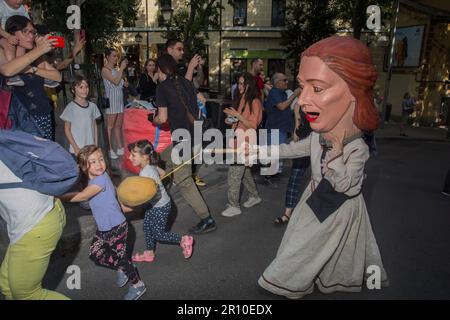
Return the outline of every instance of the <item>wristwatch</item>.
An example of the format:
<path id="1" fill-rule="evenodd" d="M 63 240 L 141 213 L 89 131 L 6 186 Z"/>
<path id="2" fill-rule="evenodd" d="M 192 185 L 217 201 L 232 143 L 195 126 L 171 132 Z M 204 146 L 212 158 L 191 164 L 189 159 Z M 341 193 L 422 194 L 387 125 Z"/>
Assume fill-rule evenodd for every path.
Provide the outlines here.
<path id="1" fill-rule="evenodd" d="M 31 70 L 33 74 L 36 74 L 38 70 L 38 68 L 34 66 L 30 68 L 32 69 Z"/>

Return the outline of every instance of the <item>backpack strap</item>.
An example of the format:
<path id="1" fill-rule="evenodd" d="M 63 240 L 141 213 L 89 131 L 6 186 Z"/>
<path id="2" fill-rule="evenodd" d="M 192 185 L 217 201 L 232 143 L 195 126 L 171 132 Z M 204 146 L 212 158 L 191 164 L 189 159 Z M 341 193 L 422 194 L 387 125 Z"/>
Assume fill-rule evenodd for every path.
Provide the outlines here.
<path id="1" fill-rule="evenodd" d="M 156 152 L 159 141 L 160 133 L 160 127 L 159 125 L 156 127 L 155 140 L 153 144 L 153 145 L 155 152 Z"/>
<path id="2" fill-rule="evenodd" d="M 0 183 L 0 189 L 7 189 L 20 188 L 31 189 L 31 184 L 26 182 L 13 182 L 9 183 Z"/>

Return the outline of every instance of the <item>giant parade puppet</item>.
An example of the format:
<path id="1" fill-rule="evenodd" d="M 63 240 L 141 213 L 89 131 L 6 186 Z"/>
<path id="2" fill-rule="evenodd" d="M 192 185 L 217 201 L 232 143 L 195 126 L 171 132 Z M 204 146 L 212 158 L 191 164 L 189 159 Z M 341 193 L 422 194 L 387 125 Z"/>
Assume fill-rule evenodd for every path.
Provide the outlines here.
<path id="1" fill-rule="evenodd" d="M 363 132 L 371 132 L 376 129 L 379 123 L 379 117 L 373 101 L 373 89 L 377 76 L 368 47 L 356 38 L 333 36 L 317 42 L 304 51 L 301 57 L 298 79 L 302 91 L 299 97 L 299 105 L 305 113 L 313 131 L 309 138 L 296 142 L 280 145 L 279 154 L 281 158 L 311 157 L 311 179 L 292 215 L 276 256 L 258 280 L 259 285 L 270 292 L 290 298 L 297 299 L 313 292 L 315 285 L 323 294 L 337 291 L 352 292 L 359 292 L 365 283 L 365 279 L 373 274 L 379 277 L 378 282 L 380 286 L 388 285 L 387 277 L 370 221 L 363 196 L 361 192 L 365 177 L 364 168 L 369 156 L 369 149 L 362 137 Z"/>

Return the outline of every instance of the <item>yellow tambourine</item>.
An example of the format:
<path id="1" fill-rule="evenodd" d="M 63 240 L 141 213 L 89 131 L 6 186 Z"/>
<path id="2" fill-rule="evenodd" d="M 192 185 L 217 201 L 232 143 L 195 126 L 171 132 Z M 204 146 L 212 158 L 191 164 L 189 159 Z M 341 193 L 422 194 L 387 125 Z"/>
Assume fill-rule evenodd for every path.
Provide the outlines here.
<path id="1" fill-rule="evenodd" d="M 157 191 L 157 186 L 156 182 L 152 179 L 147 177 L 134 176 L 126 178 L 122 181 L 117 189 L 117 193 L 119 201 L 125 205 L 131 207 L 135 207 L 146 203 L 152 199 L 156 195 Z"/>

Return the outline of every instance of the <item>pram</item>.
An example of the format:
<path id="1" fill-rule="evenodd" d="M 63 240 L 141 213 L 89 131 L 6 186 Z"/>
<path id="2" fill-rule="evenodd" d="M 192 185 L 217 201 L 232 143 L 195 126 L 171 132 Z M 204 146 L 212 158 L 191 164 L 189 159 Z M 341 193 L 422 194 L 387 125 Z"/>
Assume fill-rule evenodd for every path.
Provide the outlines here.
<path id="1" fill-rule="evenodd" d="M 168 123 L 160 126 L 155 126 L 150 122 L 148 120 L 148 115 L 152 112 L 145 109 L 129 108 L 124 111 L 123 132 L 125 146 L 133 142 L 144 139 L 149 140 L 154 146 L 158 154 L 162 152 L 172 144 L 170 128 Z M 134 167 L 129 159 L 129 152 L 126 146 L 122 164 L 123 168 L 129 171 L 137 174 L 140 171 L 140 167 Z"/>

